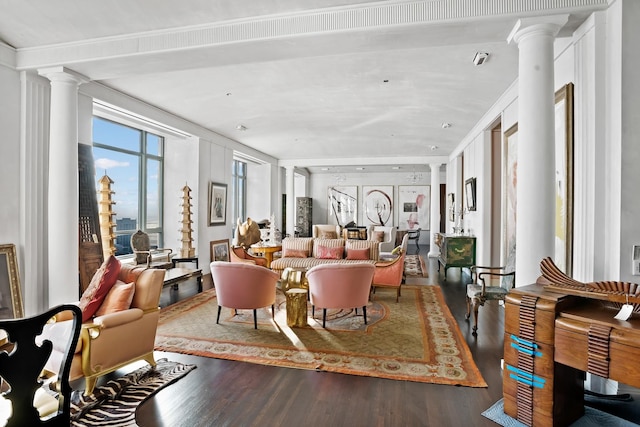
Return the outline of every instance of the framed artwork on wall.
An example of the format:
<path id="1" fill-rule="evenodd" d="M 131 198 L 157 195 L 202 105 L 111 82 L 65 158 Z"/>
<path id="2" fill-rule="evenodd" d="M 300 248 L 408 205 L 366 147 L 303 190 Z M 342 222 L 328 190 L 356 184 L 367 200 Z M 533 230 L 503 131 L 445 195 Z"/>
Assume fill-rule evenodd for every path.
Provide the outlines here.
<path id="1" fill-rule="evenodd" d="M 503 233 L 503 240 L 505 244 L 503 255 L 504 257 L 503 264 L 507 267 L 507 271 L 514 271 L 515 265 L 516 232 L 517 180 L 517 146 L 518 124 L 516 123 L 504 132 L 503 144 L 503 165 L 504 169 L 503 178 L 504 185 L 503 222 L 504 226 Z"/>
<path id="2" fill-rule="evenodd" d="M 208 207 L 209 226 L 222 225 L 226 225 L 226 212 L 227 190 L 227 185 L 211 182 L 209 186 L 209 209 Z"/>
<path id="3" fill-rule="evenodd" d="M 364 211 L 363 218 L 363 225 L 380 225 L 393 226 L 393 186 L 362 186 L 363 204 Z"/>
<path id="4" fill-rule="evenodd" d="M 357 223 L 358 190 L 358 186 L 330 186 L 327 191 L 328 201 L 328 214 L 327 223 L 335 225 L 345 226 L 351 223 Z"/>
<path id="5" fill-rule="evenodd" d="M 7 319 L 22 318 L 24 315 L 17 261 L 16 248 L 14 244 L 4 244 L 0 246 L 0 319 Z"/>
<path id="6" fill-rule="evenodd" d="M 210 256 L 211 262 L 218 261 L 223 261 L 230 262 L 230 253 L 229 255 L 230 250 L 229 239 L 224 239 L 222 240 L 210 241 Z"/>
<path id="7" fill-rule="evenodd" d="M 555 194 L 556 198 L 555 227 L 555 242 L 554 261 L 558 267 L 568 275 L 572 274 L 573 209 L 573 138 L 574 134 L 573 117 L 573 84 L 569 83 L 555 93 Z"/>
<path id="8" fill-rule="evenodd" d="M 476 211 L 476 177 L 470 178 L 465 181 L 465 187 L 466 207 L 468 211 Z"/>
<path id="9" fill-rule="evenodd" d="M 419 228 L 423 230 L 430 229 L 430 185 L 408 185 L 406 186 L 398 186 L 398 206 L 399 210 L 398 219 L 398 227 L 402 230 L 416 230 Z"/>

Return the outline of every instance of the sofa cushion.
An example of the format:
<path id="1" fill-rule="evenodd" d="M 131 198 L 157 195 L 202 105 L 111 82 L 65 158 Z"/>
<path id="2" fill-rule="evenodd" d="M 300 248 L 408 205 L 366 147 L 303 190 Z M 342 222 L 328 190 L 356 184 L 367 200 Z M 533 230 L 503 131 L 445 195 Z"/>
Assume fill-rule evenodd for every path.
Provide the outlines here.
<path id="1" fill-rule="evenodd" d="M 311 256 L 314 238 L 295 238 L 287 237 L 282 242 L 282 247 L 283 257 L 287 257 L 287 250 L 303 250 L 307 252 L 307 256 Z"/>
<path id="2" fill-rule="evenodd" d="M 96 317 L 124 310 L 129 309 L 135 292 L 135 285 L 133 282 L 127 283 L 118 280 L 109 292 L 95 314 Z"/>
<path id="3" fill-rule="evenodd" d="M 286 249 L 288 250 L 283 250 L 283 256 L 287 257 L 302 258 L 307 258 L 308 256 L 308 251 L 305 249 Z"/>
<path id="4" fill-rule="evenodd" d="M 318 246 L 322 246 L 326 248 L 338 248 L 336 247 L 344 248 L 345 243 L 344 239 L 323 239 L 317 238 L 313 240 L 313 249 L 312 256 L 319 259 L 318 252 Z"/>
<path id="5" fill-rule="evenodd" d="M 368 248 L 357 249 L 351 248 L 348 253 L 346 259 L 349 260 L 369 260 L 370 258 L 370 249 Z"/>
<path id="6" fill-rule="evenodd" d="M 369 249 L 369 259 L 375 260 L 379 260 L 379 248 L 380 242 L 375 241 L 371 240 L 347 240 L 345 244 L 345 249 L 347 257 L 349 256 L 349 251 L 352 249 L 362 249 L 366 248 Z"/>
<path id="7" fill-rule="evenodd" d="M 316 258 L 323 259 L 342 259 L 343 257 L 344 246 L 328 247 L 320 245 L 316 247 L 317 254 Z"/>
<path id="8" fill-rule="evenodd" d="M 111 255 L 101 266 L 94 275 L 89 285 L 82 295 L 80 301 L 79 306 L 82 311 L 82 321 L 85 322 L 92 318 L 102 303 L 106 296 L 117 280 L 120 271 L 121 265 L 118 259 Z"/>

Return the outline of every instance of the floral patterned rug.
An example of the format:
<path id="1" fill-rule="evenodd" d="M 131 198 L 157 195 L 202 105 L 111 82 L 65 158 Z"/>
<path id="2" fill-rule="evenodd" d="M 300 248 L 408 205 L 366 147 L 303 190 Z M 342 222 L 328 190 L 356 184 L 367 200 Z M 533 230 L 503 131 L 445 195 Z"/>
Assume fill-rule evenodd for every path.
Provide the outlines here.
<path id="1" fill-rule="evenodd" d="M 405 263 L 404 272 L 406 276 L 428 277 L 428 271 L 425 264 L 424 260 L 421 256 L 417 255 L 406 255 L 404 263 Z"/>
<path id="2" fill-rule="evenodd" d="M 223 308 L 220 323 L 216 324 L 217 305 L 214 288 L 162 309 L 156 339 L 156 350 L 181 353 L 269 365 L 420 382 L 477 387 L 487 386 L 472 358 L 464 338 L 444 301 L 440 288 L 436 286 L 403 286 L 400 301 L 395 303 L 395 293 L 382 290 L 374 295 L 367 308 L 368 325 L 363 325 L 362 310 L 336 310 L 328 312 L 326 328 L 322 328 L 322 310 L 318 309 L 314 319 L 309 312 L 306 328 L 291 328 L 287 326 L 283 297 L 279 292 L 273 319 L 270 307 L 258 310 L 258 330 L 253 328 L 252 310 L 239 310 L 237 316 L 232 309 Z"/>

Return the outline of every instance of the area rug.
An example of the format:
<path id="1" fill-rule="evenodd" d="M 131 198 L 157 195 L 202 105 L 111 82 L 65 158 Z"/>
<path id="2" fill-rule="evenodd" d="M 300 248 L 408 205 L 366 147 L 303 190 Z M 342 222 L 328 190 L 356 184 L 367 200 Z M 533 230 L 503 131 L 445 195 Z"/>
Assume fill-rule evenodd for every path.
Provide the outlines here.
<path id="1" fill-rule="evenodd" d="M 591 407 L 585 406 L 585 414 L 580 418 L 570 425 L 570 427 L 599 427 L 603 426 L 612 427 L 634 427 L 638 425 L 615 416 Z M 526 425 L 509 416 L 504 413 L 503 402 L 502 398 L 491 407 L 482 413 L 483 416 L 504 427 L 526 427 Z"/>
<path id="2" fill-rule="evenodd" d="M 404 263 L 405 263 L 404 270 L 405 276 L 428 277 L 428 269 L 427 269 L 423 258 L 419 255 L 406 255 Z"/>
<path id="3" fill-rule="evenodd" d="M 283 297 L 279 291 L 274 319 L 270 308 L 258 310 L 258 329 L 253 329 L 252 310 L 239 310 L 237 317 L 231 309 L 223 308 L 220 323 L 216 324 L 217 305 L 214 289 L 205 291 L 162 310 L 156 337 L 156 350 L 181 353 L 260 364 L 420 382 L 477 387 L 487 386 L 472 358 L 466 343 L 437 286 L 403 286 L 400 301 L 395 303 L 395 291 L 381 290 L 373 296 L 366 312 L 374 314 L 369 325 L 363 326 L 362 310 L 335 311 L 327 320 L 327 329 L 322 329 L 322 310 L 317 310 L 315 319 L 308 315 L 306 328 L 288 328 L 286 321 L 286 312 L 282 305 Z"/>
<path id="4" fill-rule="evenodd" d="M 150 396 L 181 378 L 197 367 L 193 365 L 186 365 L 164 359 L 159 359 L 155 368 L 148 366 L 143 367 L 120 378 L 108 381 L 106 385 L 96 388 L 92 396 L 83 396 L 84 390 L 74 391 L 71 401 L 72 426 L 136 426 L 135 413 L 137 406 Z"/>

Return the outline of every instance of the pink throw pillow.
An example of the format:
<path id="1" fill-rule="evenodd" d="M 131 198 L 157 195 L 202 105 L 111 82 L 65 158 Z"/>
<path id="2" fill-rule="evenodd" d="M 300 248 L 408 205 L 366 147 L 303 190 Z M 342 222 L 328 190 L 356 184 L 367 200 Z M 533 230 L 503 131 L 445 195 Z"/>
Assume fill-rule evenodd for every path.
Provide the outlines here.
<path id="1" fill-rule="evenodd" d="M 347 255 L 346 259 L 349 260 L 369 260 L 370 258 L 370 253 L 369 248 L 365 248 L 361 249 L 350 249 L 347 251 Z"/>
<path id="2" fill-rule="evenodd" d="M 305 258 L 307 258 L 308 254 L 306 250 L 298 249 L 284 249 L 283 257 Z"/>
<path id="3" fill-rule="evenodd" d="M 320 245 L 317 248 L 317 258 L 322 259 L 343 259 L 343 254 L 344 248 L 343 246 L 337 247 L 327 247 Z"/>
<path id="4" fill-rule="evenodd" d="M 124 310 L 129 309 L 134 295 L 135 289 L 134 283 L 125 283 L 119 280 L 117 280 L 115 285 L 111 289 L 98 309 L 95 314 L 96 317 Z"/>
<path id="5" fill-rule="evenodd" d="M 82 321 L 85 322 L 91 319 L 102 303 L 106 296 L 117 280 L 120 270 L 121 264 L 113 255 L 104 261 L 100 268 L 95 273 L 89 285 L 81 296 L 79 306 L 82 311 Z"/>

